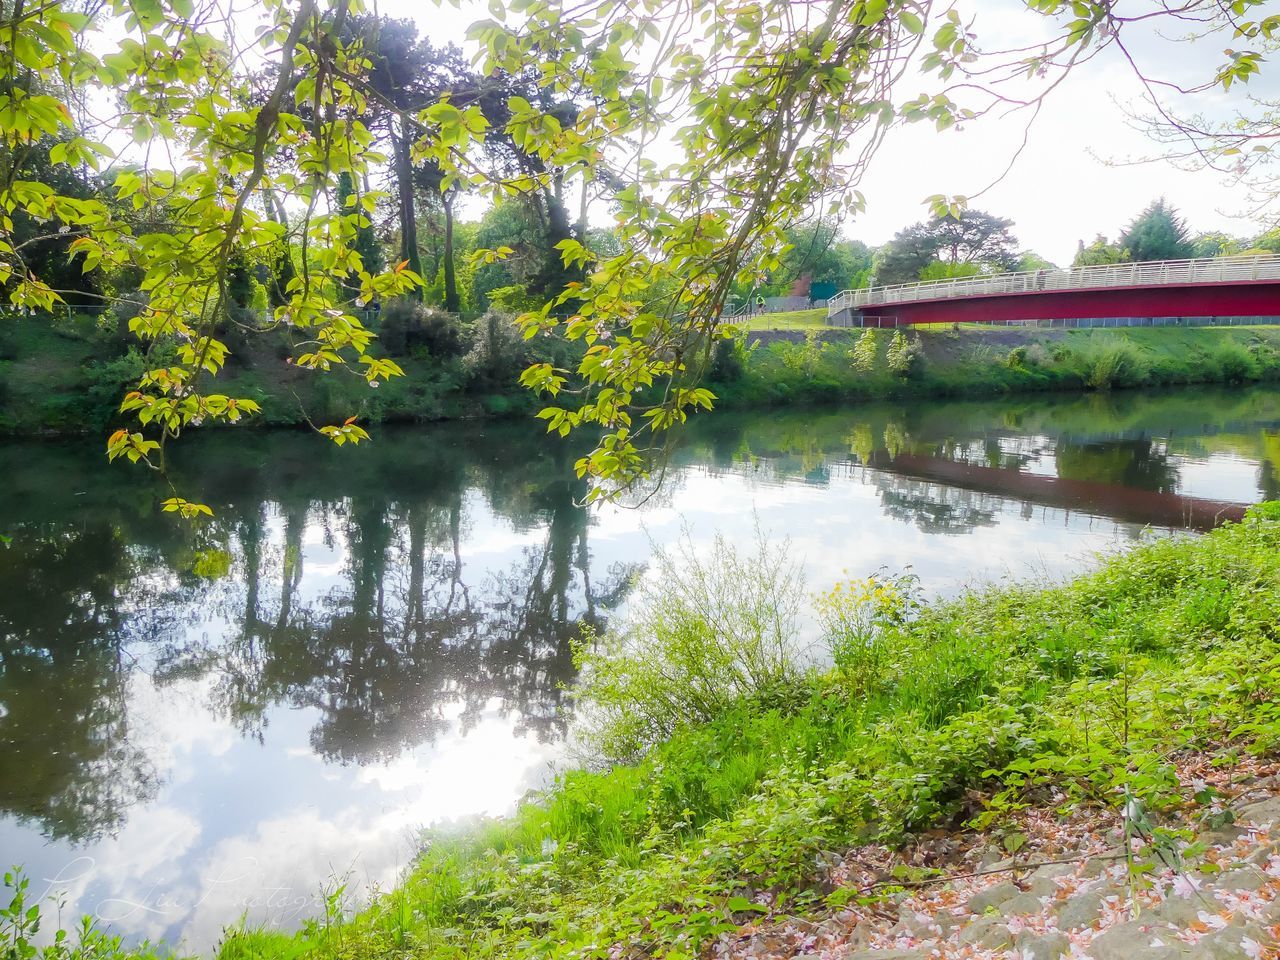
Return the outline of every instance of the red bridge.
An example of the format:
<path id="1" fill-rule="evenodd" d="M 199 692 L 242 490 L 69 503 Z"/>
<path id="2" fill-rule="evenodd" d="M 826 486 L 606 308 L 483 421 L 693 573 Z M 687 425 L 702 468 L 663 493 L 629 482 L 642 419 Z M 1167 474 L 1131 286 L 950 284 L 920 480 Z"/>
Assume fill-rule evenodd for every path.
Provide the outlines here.
<path id="1" fill-rule="evenodd" d="M 1001 322 L 1119 318 L 1280 318 L 1280 255 L 1141 262 L 1018 272 L 949 280 L 932 281 L 843 291 L 828 302 L 828 318 L 833 326 L 894 326 L 926 323 Z"/>

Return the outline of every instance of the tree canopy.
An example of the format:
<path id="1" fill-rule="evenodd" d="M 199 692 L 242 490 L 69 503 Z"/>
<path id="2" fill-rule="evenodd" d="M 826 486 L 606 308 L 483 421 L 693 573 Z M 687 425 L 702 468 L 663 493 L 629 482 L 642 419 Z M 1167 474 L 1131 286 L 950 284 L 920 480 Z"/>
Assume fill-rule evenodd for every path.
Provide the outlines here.
<path id="1" fill-rule="evenodd" d="M 779 269 L 788 229 L 819 207 L 839 220 L 864 208 L 859 179 L 887 132 L 898 122 L 928 122 L 943 130 L 1002 107 L 1035 106 L 1069 72 L 1149 18 L 1109 0 L 1033 0 L 1026 11 L 1052 38 L 1038 47 L 1006 52 L 985 49 L 957 12 L 920 0 L 843 0 L 822 5 L 758 0 L 725 15 L 692 0 L 495 3 L 468 36 L 479 51 L 473 78 L 446 51 L 425 51 L 384 21 L 371 32 L 361 0 L 267 0 L 233 13 L 211 0 L 105 0 L 87 13 L 71 0 L 31 5 L 18 1 L 0 14 L 0 197 L 8 216 L 0 226 L 0 277 L 14 306 L 49 310 L 71 290 L 41 265 L 19 222 L 24 216 L 64 239 L 84 274 L 135 270 L 147 302 L 127 324 L 146 349 L 147 369 L 121 406 L 137 423 L 110 436 L 108 454 L 163 470 L 165 445 L 201 422 L 238 420 L 257 411 L 255 401 L 216 392 L 235 324 L 243 335 L 284 332 L 299 370 L 356 373 L 373 389 L 402 370 L 377 349 L 361 308 L 375 301 L 416 294 L 423 285 L 413 226 L 413 168 L 444 198 L 462 188 L 526 201 L 560 256 L 540 264 L 532 285 L 547 301 L 519 318 L 525 338 L 560 337 L 580 349 L 575 363 L 530 365 L 521 382 L 550 399 L 542 416 L 552 432 L 592 431 L 598 443 L 576 466 L 598 495 L 647 474 L 671 427 L 715 400 L 699 382 L 725 329 L 720 310 L 734 285 L 757 284 Z M 1008 224 L 966 212 L 964 197 L 933 196 L 940 260 L 1004 268 Z M 1280 29 L 1263 0 L 1190 0 L 1160 14 L 1259 47 Z M 364 240 L 386 196 L 367 187 L 388 164 L 396 171 L 403 256 L 387 266 L 369 261 Z M 246 325 L 237 313 L 236 271 L 279 263 L 271 313 Z M 72 184 L 31 175 L 35 156 L 47 146 L 50 165 L 103 173 L 110 197 L 78 195 Z M 592 250 L 582 211 L 599 198 L 613 210 L 615 250 Z M 1208 82 L 1228 89 L 1258 73 L 1262 52 L 1237 48 Z M 316 427 L 338 445 L 367 439 L 355 418 Z M 928 92 L 905 100 L 899 82 L 907 75 L 926 77 Z M 165 507 L 189 517 L 208 512 L 175 492 Z M 514 255 L 505 245 L 477 255 L 477 268 Z M 1030 89 L 1008 87 L 1014 76 L 1030 78 Z"/>
<path id="2" fill-rule="evenodd" d="M 1194 250 L 1185 221 L 1178 214 L 1164 199 L 1160 198 L 1152 203 L 1124 229 L 1120 237 L 1119 244 L 1128 253 L 1128 258 L 1137 261 L 1184 259 L 1192 256 Z"/>
<path id="3" fill-rule="evenodd" d="M 981 272 L 1003 272 L 1014 268 L 1018 261 L 1018 243 L 1012 232 L 1013 222 L 975 209 L 966 209 L 957 216 L 948 213 L 936 215 L 926 222 L 917 223 L 902 230 L 882 249 L 875 271 L 876 282 L 880 284 L 904 283 L 922 279 L 925 271 L 935 262 L 945 265 L 944 269 L 933 269 L 931 278 L 972 275 Z"/>

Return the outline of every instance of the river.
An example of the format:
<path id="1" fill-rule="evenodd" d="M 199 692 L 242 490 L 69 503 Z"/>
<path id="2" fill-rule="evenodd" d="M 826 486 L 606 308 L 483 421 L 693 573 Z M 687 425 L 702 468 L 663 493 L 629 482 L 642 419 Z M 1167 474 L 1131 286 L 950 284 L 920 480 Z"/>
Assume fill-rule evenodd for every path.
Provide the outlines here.
<path id="1" fill-rule="evenodd" d="M 340 450 L 309 434 L 242 430 L 204 435 L 179 445 L 172 477 L 181 494 L 213 506 L 215 519 L 195 527 L 155 513 L 159 490 L 140 469 L 104 463 L 100 440 L 0 443 L 0 805 L 0 865 L 22 864 L 36 894 L 62 895 L 64 918 L 87 912 L 131 941 L 149 937 L 206 951 L 237 918 L 288 927 L 311 915 L 339 882 L 352 899 L 392 883 L 412 858 L 423 826 L 479 815 L 500 815 L 552 775 L 570 717 L 571 641 L 587 623 L 600 630 L 624 615 L 628 591 L 656 549 L 685 535 L 702 550 L 716 533 L 745 546 L 759 529 L 789 543 L 814 592 L 842 577 L 912 567 L 933 597 L 1003 578 L 1060 579 L 1143 537 L 1207 528 L 1261 499 L 1280 497 L 1280 389 L 1253 388 L 925 403 L 704 416 L 683 438 L 662 486 L 638 505 L 581 509 L 571 447 L 523 421 L 376 429 L 373 444 Z"/>

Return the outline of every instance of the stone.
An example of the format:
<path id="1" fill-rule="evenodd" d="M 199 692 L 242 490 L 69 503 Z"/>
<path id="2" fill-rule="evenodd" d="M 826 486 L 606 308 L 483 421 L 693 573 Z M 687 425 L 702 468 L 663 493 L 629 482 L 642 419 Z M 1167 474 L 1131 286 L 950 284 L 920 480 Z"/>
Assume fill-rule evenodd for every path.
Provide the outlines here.
<path id="1" fill-rule="evenodd" d="M 1176 938 L 1174 929 L 1163 924 L 1140 921 L 1130 921 L 1112 927 L 1097 936 L 1089 947 L 1089 955 L 1095 960 L 1168 960 L 1185 955 L 1184 946 Z"/>
<path id="2" fill-rule="evenodd" d="M 1003 903 L 1019 895 L 1021 891 L 1016 885 L 1009 881 L 1003 881 L 976 893 L 968 900 L 968 908 L 971 912 L 979 915 L 985 913 L 989 907 L 997 907 Z"/>
<path id="3" fill-rule="evenodd" d="M 1212 889 L 1233 892 L 1258 890 L 1268 882 L 1268 876 L 1255 865 L 1249 865 L 1228 871 L 1215 878 L 1211 885 L 1207 885 Z"/>
<path id="4" fill-rule="evenodd" d="M 1090 926 L 1099 919 L 1103 907 L 1104 893 L 1102 888 L 1078 892 L 1065 901 L 1058 910 L 1059 927 L 1069 930 Z"/>
<path id="5" fill-rule="evenodd" d="M 1264 924 L 1269 927 L 1280 924 L 1280 897 L 1269 902 L 1262 910 L 1261 915 L 1261 919 Z"/>
<path id="6" fill-rule="evenodd" d="M 1015 945 L 1021 952 L 1020 960 L 1058 960 L 1069 955 L 1071 943 L 1064 933 L 1056 932 L 1039 935 L 1024 933 L 1017 938 Z"/>
<path id="7" fill-rule="evenodd" d="M 1031 875 L 1027 884 L 1029 891 L 1039 897 L 1051 897 L 1056 895 L 1059 889 L 1058 879 L 1075 876 L 1075 865 L 1069 864 L 1049 864 L 1038 868 Z"/>
<path id="8" fill-rule="evenodd" d="M 1198 839 L 1210 846 L 1225 847 L 1234 844 L 1236 840 L 1246 835 L 1247 830 L 1240 826 L 1232 824 L 1223 826 L 1200 835 Z"/>
<path id="9" fill-rule="evenodd" d="M 1266 930 L 1256 924 L 1249 923 L 1240 925 L 1231 925 L 1223 929 L 1212 932 L 1201 939 L 1196 945 L 1196 955 L 1207 960 L 1252 960 L 1256 953 L 1251 954 L 1250 950 L 1245 944 L 1246 938 L 1255 944 L 1268 945 L 1272 942 Z"/>
<path id="10" fill-rule="evenodd" d="M 1151 910 L 1152 915 L 1165 922 L 1184 927 L 1197 920 L 1199 912 L 1206 909 L 1213 909 L 1212 901 L 1208 897 L 1203 898 L 1199 896 L 1189 898 L 1170 896 Z"/>
<path id="11" fill-rule="evenodd" d="M 1268 824 L 1280 824 L 1280 797 L 1272 797 L 1272 798 L 1248 805 L 1241 808 L 1238 815 L 1241 820 L 1257 825 Z"/>
<path id="12" fill-rule="evenodd" d="M 905 934 L 916 938 L 935 937 L 940 936 L 940 931 L 934 920 L 933 916 L 905 907 L 900 913 L 900 920 L 894 929 L 894 933 Z"/>
<path id="13" fill-rule="evenodd" d="M 1040 897 L 1029 891 L 1018 895 L 1000 904 L 998 908 L 1002 914 L 1008 917 L 1013 916 L 1028 916 L 1039 913 L 1044 909 L 1044 904 Z"/>
<path id="14" fill-rule="evenodd" d="M 1112 862 L 1110 859 L 1103 857 L 1095 857 L 1085 861 L 1080 875 L 1086 879 L 1094 879 L 1102 875 L 1110 866 Z"/>
<path id="15" fill-rule="evenodd" d="M 1245 858 L 1245 862 L 1260 867 L 1264 867 L 1272 857 L 1280 853 L 1280 842 L 1272 841 L 1263 843 L 1254 850 L 1249 856 Z"/>
<path id="16" fill-rule="evenodd" d="M 955 931 L 966 924 L 969 918 L 966 916 L 962 917 L 946 910 L 941 910 L 934 917 L 934 921 L 941 930 L 943 937 L 948 937 Z"/>
<path id="17" fill-rule="evenodd" d="M 1007 949 L 1013 945 L 1013 934 L 996 916 L 983 916 L 973 921 L 960 933 L 959 941 L 964 944 L 974 945 L 992 950 Z"/>
<path id="18" fill-rule="evenodd" d="M 1059 864 L 1046 864 L 1037 868 L 1032 875 L 1032 879 L 1046 879 L 1052 881 L 1062 878 L 1074 876 L 1078 867 L 1076 863 L 1061 863 Z"/>
<path id="19" fill-rule="evenodd" d="M 978 862 L 978 869 L 983 870 L 994 869 L 1004 860 L 1004 856 L 998 851 L 994 849 L 987 849 L 983 853 Z"/>

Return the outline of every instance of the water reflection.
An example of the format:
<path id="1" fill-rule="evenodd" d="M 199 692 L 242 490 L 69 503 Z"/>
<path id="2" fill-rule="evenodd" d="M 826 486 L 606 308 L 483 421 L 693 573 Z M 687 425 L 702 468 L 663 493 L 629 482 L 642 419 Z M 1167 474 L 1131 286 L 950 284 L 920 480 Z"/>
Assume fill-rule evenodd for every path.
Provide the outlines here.
<path id="1" fill-rule="evenodd" d="M 567 725 L 566 692 L 575 678 L 570 645 L 586 625 L 604 629 L 653 549 L 690 525 L 701 543 L 717 531 L 745 540 L 755 525 L 793 538 L 817 589 L 839 576 L 912 563 L 934 593 L 952 592 L 969 579 L 1035 569 L 1055 575 L 1079 568 L 1090 552 L 1142 536 L 1144 525 L 1205 527 L 1249 502 L 1280 495 L 1280 394 L 1259 390 L 914 405 L 708 417 L 685 437 L 666 485 L 640 509 L 582 510 L 573 450 L 521 423 L 382 430 L 376 443 L 358 451 L 329 449 L 307 435 L 243 432 L 209 436 L 180 450 L 175 482 L 216 509 L 214 521 L 195 528 L 153 515 L 153 493 L 131 487 L 138 474 L 102 465 L 94 442 L 3 446 L 0 569 L 0 860 L 17 861 L 69 892 L 69 910 L 97 910 L 128 935 L 181 937 L 201 949 L 238 913 L 276 922 L 294 921 L 322 880 L 358 862 L 362 879 L 386 884 L 413 853 L 413 827 L 444 817 L 503 810 L 543 778 Z M 255 876 L 251 900 L 225 877 Z M 261 891 L 288 890 L 289 912 Z"/>

